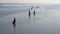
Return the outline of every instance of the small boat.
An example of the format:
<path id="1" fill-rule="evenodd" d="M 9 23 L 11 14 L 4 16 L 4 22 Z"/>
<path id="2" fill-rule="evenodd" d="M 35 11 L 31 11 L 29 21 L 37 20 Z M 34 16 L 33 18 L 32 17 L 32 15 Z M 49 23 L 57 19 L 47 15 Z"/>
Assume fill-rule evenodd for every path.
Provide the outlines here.
<path id="1" fill-rule="evenodd" d="M 17 23 L 16 22 L 15 16 L 14 19 L 12 23 L 13 24 Z"/>

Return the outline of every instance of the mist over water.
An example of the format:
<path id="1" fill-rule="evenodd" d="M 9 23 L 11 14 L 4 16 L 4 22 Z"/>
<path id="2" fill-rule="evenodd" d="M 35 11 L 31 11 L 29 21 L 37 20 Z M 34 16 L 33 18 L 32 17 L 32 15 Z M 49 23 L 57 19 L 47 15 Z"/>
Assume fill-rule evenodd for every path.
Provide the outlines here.
<path id="1" fill-rule="evenodd" d="M 58 5 L 57 6 L 56 5 L 48 5 L 46 6 L 46 5 L 33 5 L 33 4 L 32 5 L 29 5 L 29 4 L 24 4 L 24 5 L 20 4 L 17 5 L 15 4 L 13 5 L 13 4 L 10 4 L 10 5 L 9 4 L 0 4 L 0 34 L 60 34 L 60 8 L 58 8 Z M 31 13 L 31 15 L 29 19 L 28 13 L 30 8 L 33 6 L 34 7 L 33 10 L 30 10 Z M 13 21 L 15 16 L 16 21 L 16 24 L 12 24 Z M 33 15 L 33 11 L 35 10 L 35 16 Z M 39 8 L 36 8 L 37 6 L 39 6 Z M 54 7 L 53 6 L 54 6 Z M 60 7 L 60 6 L 59 6 Z"/>

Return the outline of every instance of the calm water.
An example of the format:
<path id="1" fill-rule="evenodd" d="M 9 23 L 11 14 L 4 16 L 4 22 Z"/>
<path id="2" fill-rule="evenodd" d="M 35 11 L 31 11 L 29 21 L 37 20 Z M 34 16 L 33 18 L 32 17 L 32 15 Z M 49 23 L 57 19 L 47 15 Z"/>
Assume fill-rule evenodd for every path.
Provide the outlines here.
<path id="1" fill-rule="evenodd" d="M 31 10 L 31 17 L 29 19 L 28 12 L 31 7 L 30 5 L 29 6 L 24 6 L 24 5 L 23 6 L 18 6 L 17 7 L 15 6 L 15 7 L 9 6 L 9 7 L 6 7 L 7 5 L 3 5 L 2 7 L 0 7 L 0 34 L 60 34 L 60 9 L 52 9 L 50 8 L 49 10 L 48 8 L 45 7 L 41 7 L 41 8 L 35 8 L 33 10 Z M 13 18 L 15 17 L 16 18 L 16 25 L 15 25 L 15 28 L 14 25 L 12 24 Z M 34 17 L 33 12 L 34 10 L 36 11 L 36 15 Z M 5 7 L 4 7 L 5 6 Z"/>

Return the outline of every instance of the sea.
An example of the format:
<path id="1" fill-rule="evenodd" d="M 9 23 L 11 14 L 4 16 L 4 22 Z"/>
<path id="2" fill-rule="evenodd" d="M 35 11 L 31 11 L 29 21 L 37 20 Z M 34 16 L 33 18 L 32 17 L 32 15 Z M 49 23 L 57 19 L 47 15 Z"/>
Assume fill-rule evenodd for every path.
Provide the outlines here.
<path id="1" fill-rule="evenodd" d="M 46 4 L 32 3 L 0 3 L 0 34 L 60 34 L 60 4 Z M 15 24 L 12 24 L 14 20 L 14 17 L 16 21 Z M 29 16 L 29 12 L 30 10 L 30 14 Z M 35 14 L 34 16 L 34 12 L 35 10 Z"/>

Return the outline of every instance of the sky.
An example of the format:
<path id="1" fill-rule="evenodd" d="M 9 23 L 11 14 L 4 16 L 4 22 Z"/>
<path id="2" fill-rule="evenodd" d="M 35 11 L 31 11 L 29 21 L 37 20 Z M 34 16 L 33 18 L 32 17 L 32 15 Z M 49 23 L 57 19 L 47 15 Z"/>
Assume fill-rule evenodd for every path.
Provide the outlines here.
<path id="1" fill-rule="evenodd" d="M 0 3 L 38 3 L 49 4 L 60 4 L 60 0 L 0 0 Z"/>

